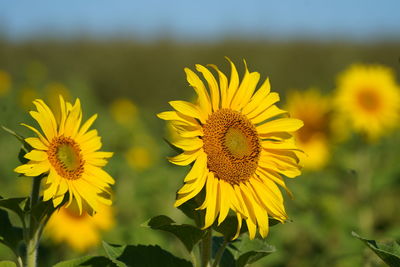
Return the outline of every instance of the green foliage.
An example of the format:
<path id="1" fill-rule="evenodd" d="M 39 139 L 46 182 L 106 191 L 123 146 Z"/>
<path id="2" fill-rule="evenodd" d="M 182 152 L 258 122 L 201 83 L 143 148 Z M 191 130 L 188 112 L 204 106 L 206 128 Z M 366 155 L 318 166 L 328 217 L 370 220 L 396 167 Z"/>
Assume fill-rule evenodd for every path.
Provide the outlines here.
<path id="1" fill-rule="evenodd" d="M 25 211 L 27 207 L 27 203 L 29 198 L 13 198 L 3 199 L 0 195 L 0 209 L 5 209 L 13 212 L 18 215 L 19 218 L 24 225 L 25 222 Z"/>
<path id="2" fill-rule="evenodd" d="M 274 247 L 267 244 L 264 240 L 258 239 L 250 240 L 247 236 L 243 236 L 241 241 L 237 245 L 237 251 L 233 254 L 236 254 L 236 267 L 243 267 L 249 264 L 251 264 L 276 251 Z"/>
<path id="3" fill-rule="evenodd" d="M 23 231 L 21 228 L 13 226 L 10 221 L 7 212 L 3 210 L 0 210 L 0 243 L 2 243 L 11 249 L 15 254 L 16 255 L 18 255 L 18 250 L 19 244 L 23 238 Z"/>
<path id="4" fill-rule="evenodd" d="M 146 224 L 146 225 L 152 229 L 165 231 L 170 233 L 176 236 L 184 245 L 189 252 L 191 252 L 194 246 L 201 240 L 204 235 L 204 231 L 201 230 L 194 226 L 187 224 L 176 224 L 172 219 L 167 216 L 163 215 L 159 215 L 150 219 Z"/>
<path id="5" fill-rule="evenodd" d="M 147 245 L 149 246 L 141 245 L 116 245 L 110 244 L 103 242 L 103 247 L 107 254 L 109 258 L 115 262 L 126 264 L 124 265 L 118 264 L 118 266 L 147 267 L 155 266 L 172 267 L 190 267 L 193 265 L 191 263 L 183 259 L 177 257 L 173 255 L 169 252 L 156 245 L 157 246 Z"/>
<path id="6" fill-rule="evenodd" d="M 63 261 L 58 263 L 53 266 L 56 267 L 73 267 L 81 266 L 102 267 L 116 267 L 116 264 L 106 257 L 102 256 L 87 256 L 79 258 L 65 261 Z"/>
<path id="7" fill-rule="evenodd" d="M 368 247 L 373 251 L 388 265 L 392 267 L 395 267 L 400 266 L 400 244 L 397 242 L 392 242 L 387 244 L 379 243 L 374 240 L 370 240 L 360 237 L 357 233 L 353 232 L 352 231 L 352 235 L 360 240 Z"/>
<path id="8" fill-rule="evenodd" d="M 8 133 L 15 137 L 17 140 L 21 142 L 22 146 L 22 150 L 26 153 L 32 150 L 32 148 L 25 140 L 25 138 L 14 131 L 4 126 L 1 126 L 3 130 L 4 130 Z M 19 159 L 21 154 L 22 152 L 19 153 Z"/>
<path id="9" fill-rule="evenodd" d="M 11 261 L 0 261 L 0 267 L 17 267 L 16 263 L 15 263 Z"/>

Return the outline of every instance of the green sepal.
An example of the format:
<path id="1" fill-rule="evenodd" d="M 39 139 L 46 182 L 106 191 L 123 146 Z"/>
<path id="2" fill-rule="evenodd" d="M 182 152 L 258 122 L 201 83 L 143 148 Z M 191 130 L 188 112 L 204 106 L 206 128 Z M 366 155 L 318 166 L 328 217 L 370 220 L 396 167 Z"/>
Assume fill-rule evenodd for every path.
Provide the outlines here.
<path id="1" fill-rule="evenodd" d="M 176 236 L 184 245 L 188 251 L 188 253 L 192 251 L 194 246 L 203 238 L 205 232 L 198 228 L 192 225 L 186 224 L 177 224 L 169 217 L 164 215 L 160 215 L 152 218 L 143 225 L 149 227 L 152 229 L 165 231 L 170 233 Z"/>
<path id="2" fill-rule="evenodd" d="M 395 267 L 396 266 L 400 266 L 400 245 L 399 243 L 394 241 L 390 243 L 387 244 L 379 243 L 374 240 L 370 240 L 360 237 L 357 233 L 353 232 L 352 231 L 352 235 L 363 242 L 363 243 L 378 255 L 387 265 Z"/>
<path id="3" fill-rule="evenodd" d="M 135 267 L 150 266 L 177 267 L 192 267 L 192 264 L 190 262 L 175 256 L 169 252 L 156 245 L 121 245 L 109 244 L 103 241 L 103 247 L 107 254 L 109 258 L 115 262 L 120 262 L 125 264 L 125 266 Z M 116 265 L 119 266 L 124 266 L 122 265 Z"/>
<path id="4" fill-rule="evenodd" d="M 114 267 L 118 266 L 109 259 L 109 258 L 102 256 L 85 256 L 83 257 L 69 260 L 60 262 L 52 266 L 55 267 L 71 267 L 81 266 L 102 267 Z"/>

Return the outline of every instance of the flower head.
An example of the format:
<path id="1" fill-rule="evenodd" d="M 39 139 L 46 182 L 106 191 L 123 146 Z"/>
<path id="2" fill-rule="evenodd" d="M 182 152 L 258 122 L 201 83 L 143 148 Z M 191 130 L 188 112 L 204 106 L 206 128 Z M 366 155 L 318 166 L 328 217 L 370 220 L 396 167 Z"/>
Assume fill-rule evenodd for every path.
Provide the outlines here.
<path id="1" fill-rule="evenodd" d="M 92 247 L 100 243 L 101 239 L 101 232 L 109 229 L 114 225 L 113 214 L 111 207 L 102 205 L 99 210 L 95 215 L 91 216 L 84 211 L 81 215 L 76 206 L 76 205 L 68 207 L 63 207 L 54 213 L 46 226 L 45 233 L 50 239 L 57 243 L 66 243 L 71 247 L 79 252 L 83 252 Z"/>
<path id="2" fill-rule="evenodd" d="M 389 130 L 398 125 L 399 119 L 400 97 L 399 87 L 396 83 L 393 71 L 387 67 L 379 65 L 363 65 L 357 64 L 351 66 L 337 77 L 337 91 L 335 103 L 341 119 L 349 121 L 354 130 L 358 132 L 363 133 L 371 140 L 376 139 L 383 135 Z"/>
<path id="3" fill-rule="evenodd" d="M 218 217 L 218 224 L 224 221 L 231 209 L 238 219 L 238 227 L 235 239 L 239 234 L 243 219 L 245 220 L 249 231 L 250 238 L 254 238 L 258 227 L 261 237 L 267 236 L 269 230 L 268 215 L 282 222 L 287 219 L 282 196 L 277 184 L 287 189 L 282 176 L 295 177 L 300 174 L 297 154 L 298 150 L 290 133 L 300 128 L 304 124 L 299 120 L 287 117 L 287 113 L 274 104 L 279 101 L 279 95 L 270 91 L 270 85 L 268 79 L 255 91 L 261 75 L 256 72 L 249 72 L 246 65 L 244 77 L 241 83 L 234 63 L 230 62 L 232 68 L 230 81 L 215 65 L 208 65 L 218 73 L 219 84 L 208 68 L 196 64 L 196 69 L 202 74 L 209 88 L 209 93 L 200 77 L 189 69 L 185 69 L 188 81 L 197 93 L 198 99 L 196 104 L 183 101 L 170 101 L 171 106 L 176 110 L 157 114 L 161 119 L 168 120 L 180 137 L 172 144 L 183 150 L 182 154 L 168 159 L 176 165 L 188 165 L 195 162 L 185 178 L 183 187 L 179 190 L 175 206 L 179 206 L 197 195 L 204 189 L 205 193 L 204 203 L 198 209 L 206 209 L 204 228 L 210 227 Z"/>
<path id="4" fill-rule="evenodd" d="M 25 155 L 29 162 L 16 168 L 16 172 L 29 176 L 46 175 L 43 199 L 45 201 L 52 199 L 55 208 L 64 200 L 65 194 L 69 193 L 69 200 L 68 207 L 74 199 L 81 214 L 83 205 L 90 211 L 97 211 L 99 204 L 103 203 L 107 205 L 111 205 L 110 194 L 110 185 L 114 183 L 114 179 L 101 168 L 107 164 L 107 159 L 112 156 L 112 152 L 102 152 L 98 151 L 101 147 L 101 140 L 96 130 L 88 130 L 98 115 L 93 115 L 81 126 L 82 114 L 79 98 L 73 105 L 60 97 L 61 113 L 60 119 L 56 120 L 51 110 L 42 100 L 38 99 L 33 102 L 38 111 L 30 111 L 31 116 L 38 122 L 43 134 L 33 127 L 26 124 L 22 124 L 34 132 L 37 137 L 29 137 L 24 140 L 34 149 Z"/>
<path id="5" fill-rule="evenodd" d="M 332 136 L 331 126 L 332 122 L 331 116 L 332 112 L 330 99 L 321 95 L 320 92 L 315 89 L 309 89 L 303 92 L 295 91 L 290 93 L 287 98 L 287 110 L 293 116 L 300 119 L 304 122 L 304 126 L 294 134 L 298 145 L 305 153 L 304 157 L 300 157 L 304 164 L 304 168 L 313 170 L 317 170 L 323 168 L 329 160 L 329 147 Z"/>

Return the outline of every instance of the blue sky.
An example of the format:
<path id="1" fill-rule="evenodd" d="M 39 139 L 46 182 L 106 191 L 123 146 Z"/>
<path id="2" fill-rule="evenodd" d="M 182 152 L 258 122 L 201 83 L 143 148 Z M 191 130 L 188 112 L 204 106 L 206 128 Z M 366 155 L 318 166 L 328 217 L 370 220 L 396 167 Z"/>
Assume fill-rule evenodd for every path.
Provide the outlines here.
<path id="1" fill-rule="evenodd" d="M 240 1 L 196 0 L 149 0 L 145 1 L 123 0 L 71 0 L 67 1 L 45 0 L 11 0 L 0 2 L 0 31 L 5 32 L 7 37 L 18 40 L 43 35 L 53 35 L 66 37 L 88 35 L 93 37 L 108 38 L 118 36 L 143 39 L 154 39 L 167 37 L 190 41 L 215 40 L 232 37 L 271 39 L 278 38 L 282 39 L 305 38 L 328 40 L 338 38 L 357 40 L 379 40 L 383 38 L 400 39 L 400 1 L 392 0 L 383 1 L 361 0 L 337 0 L 327 1 L 319 0 L 280 1 L 244 0 Z"/>

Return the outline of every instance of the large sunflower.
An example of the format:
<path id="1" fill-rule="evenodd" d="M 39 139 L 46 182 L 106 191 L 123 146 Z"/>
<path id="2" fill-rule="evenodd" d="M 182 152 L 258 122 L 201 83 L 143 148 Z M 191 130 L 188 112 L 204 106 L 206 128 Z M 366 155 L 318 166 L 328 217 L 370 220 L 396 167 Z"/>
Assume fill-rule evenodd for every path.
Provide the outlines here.
<path id="1" fill-rule="evenodd" d="M 295 117 L 300 119 L 304 122 L 304 126 L 300 130 L 295 133 L 296 140 L 298 145 L 305 153 L 304 157 L 300 157 L 304 164 L 304 169 L 318 170 L 324 167 L 329 160 L 330 150 L 330 144 L 332 136 L 331 126 L 332 122 L 332 111 L 331 102 L 329 98 L 321 95 L 319 91 L 315 89 L 309 89 L 305 91 L 294 91 L 287 95 L 287 109 L 289 113 Z"/>
<path id="2" fill-rule="evenodd" d="M 33 102 L 38 111 L 30 111 L 31 115 L 38 123 L 43 132 L 43 136 L 36 128 L 25 124 L 21 124 L 33 131 L 38 136 L 26 138 L 25 141 L 34 149 L 25 155 L 29 162 L 16 168 L 16 172 L 35 177 L 45 173 L 45 187 L 43 195 L 43 201 L 52 200 L 54 207 L 58 206 L 63 200 L 67 191 L 69 195 L 69 205 L 75 200 L 81 214 L 83 205 L 90 211 L 97 211 L 99 202 L 107 205 L 111 205 L 110 194 L 110 184 L 114 184 L 114 179 L 101 168 L 107 164 L 107 158 L 112 157 L 112 152 L 101 152 L 96 150 L 101 148 L 101 140 L 96 130 L 88 130 L 98 115 L 92 115 L 81 127 L 82 115 L 80 102 L 78 98 L 73 105 L 60 97 L 61 113 L 60 119 L 56 121 L 53 113 L 43 101 L 38 99 Z"/>
<path id="3" fill-rule="evenodd" d="M 45 228 L 45 235 L 55 242 L 58 243 L 66 243 L 71 247 L 79 252 L 83 252 L 100 243 L 101 239 L 101 232 L 111 229 L 114 223 L 113 214 L 111 207 L 103 205 L 100 205 L 100 209 L 95 215 L 91 216 L 85 211 L 80 215 L 75 204 L 69 207 L 63 207 L 54 213 Z"/>
<path id="4" fill-rule="evenodd" d="M 348 120 L 353 127 L 355 131 L 363 133 L 371 140 L 376 139 L 384 134 L 392 128 L 398 125 L 399 119 L 400 98 L 399 87 L 396 82 L 394 74 L 390 68 L 379 65 L 366 65 L 356 64 L 351 66 L 338 76 L 337 83 L 336 105 L 339 112 L 339 117 L 344 120 Z"/>
<path id="5" fill-rule="evenodd" d="M 230 61 L 231 69 L 231 77 L 229 83 L 227 77 L 214 65 L 208 65 L 217 71 L 219 78 L 219 84 L 208 69 L 201 65 L 196 65 L 196 69 L 202 74 L 209 87 L 210 94 L 201 79 L 190 69 L 185 68 L 188 82 L 197 93 L 198 103 L 194 104 L 183 101 L 170 101 L 171 106 L 176 110 L 159 113 L 160 119 L 169 120 L 181 138 L 172 143 L 177 147 L 183 150 L 182 154 L 168 159 L 173 163 L 179 165 L 188 165 L 195 162 L 185 178 L 183 187 L 179 190 L 175 206 L 179 206 L 198 194 L 205 187 L 205 199 L 199 209 L 206 209 L 204 229 L 210 227 L 218 217 L 218 224 L 225 220 L 230 209 L 235 212 L 238 220 L 238 229 L 235 239 L 239 234 L 243 219 L 246 221 L 250 238 L 254 238 L 258 227 L 261 237 L 266 237 L 269 230 L 268 215 L 282 222 L 287 219 L 282 196 L 277 184 L 287 189 L 281 175 L 294 178 L 300 174 L 297 154 L 298 150 L 290 133 L 304 125 L 301 120 L 286 117 L 287 113 L 274 104 L 279 101 L 279 94 L 270 92 L 270 86 L 268 78 L 257 91 L 255 90 L 261 74 L 254 72 L 249 72 L 246 65 L 243 79 L 240 84 L 236 66 Z"/>

